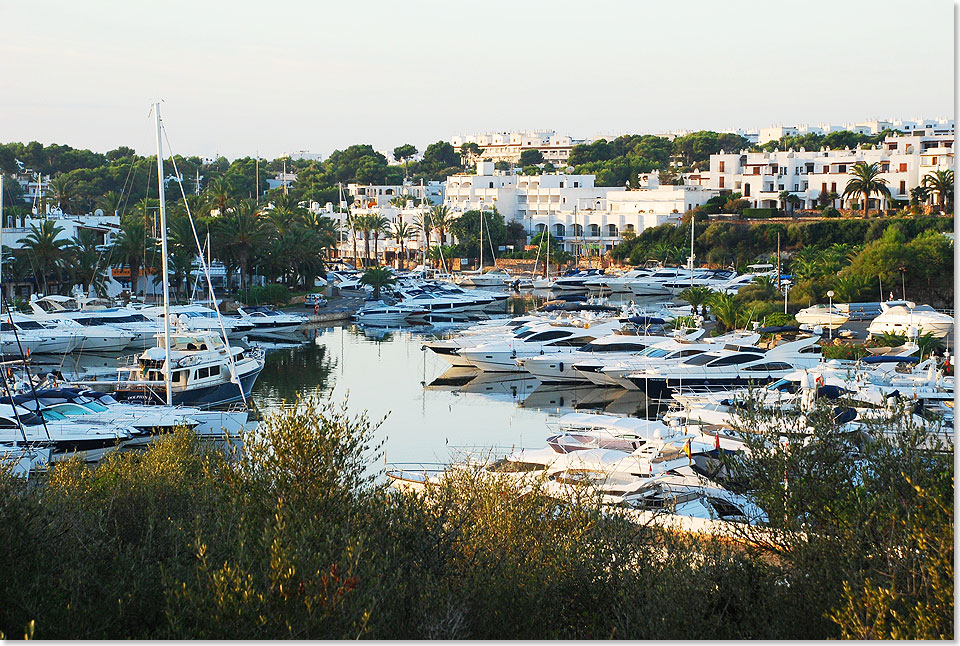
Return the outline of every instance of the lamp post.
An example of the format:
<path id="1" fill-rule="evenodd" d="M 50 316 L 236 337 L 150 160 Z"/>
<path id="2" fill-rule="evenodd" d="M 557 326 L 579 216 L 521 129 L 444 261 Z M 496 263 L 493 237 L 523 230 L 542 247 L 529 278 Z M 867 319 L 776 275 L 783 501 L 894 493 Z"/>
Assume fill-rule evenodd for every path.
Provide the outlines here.
<path id="1" fill-rule="evenodd" d="M 829 318 L 828 331 L 828 338 L 832 340 L 832 299 L 834 295 L 834 291 L 830 289 L 827 293 L 829 300 L 829 305 L 828 314 Z"/>
<path id="2" fill-rule="evenodd" d="M 790 287 L 792 284 L 792 280 L 783 280 L 781 284 L 783 288 L 784 296 L 784 314 L 788 314 L 788 295 Z"/>

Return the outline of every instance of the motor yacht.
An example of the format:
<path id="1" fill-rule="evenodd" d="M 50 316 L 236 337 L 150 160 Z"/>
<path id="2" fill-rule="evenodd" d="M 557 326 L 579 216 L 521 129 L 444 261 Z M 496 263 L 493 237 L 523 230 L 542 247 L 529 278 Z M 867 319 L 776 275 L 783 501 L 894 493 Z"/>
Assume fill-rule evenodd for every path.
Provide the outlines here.
<path id="1" fill-rule="evenodd" d="M 502 269 L 492 269 L 484 272 L 476 271 L 471 271 L 463 272 L 458 284 L 462 286 L 475 287 L 505 287 L 511 284 L 514 279 L 508 272 Z"/>
<path id="2" fill-rule="evenodd" d="M 18 330 L 30 330 L 42 335 L 54 331 L 61 336 L 72 337 L 76 339 L 72 345 L 71 352 L 115 353 L 121 351 L 130 346 L 136 337 L 135 333 L 123 330 L 117 327 L 106 325 L 84 325 L 71 318 L 59 318 L 54 315 L 48 316 L 28 315 L 16 313 L 11 316 Z M 57 353 L 53 351 L 40 351 L 48 353 Z"/>
<path id="3" fill-rule="evenodd" d="M 821 360 L 820 336 L 813 334 L 782 343 L 767 351 L 754 346 L 726 344 L 723 348 L 697 354 L 679 362 L 663 365 L 653 365 L 641 371 L 628 374 L 624 377 L 653 400 L 668 397 L 672 392 L 685 389 L 702 390 L 715 390 L 752 384 L 762 385 L 781 378 L 799 368 L 815 366 Z"/>
<path id="4" fill-rule="evenodd" d="M 589 382 L 584 374 L 573 367 L 576 365 L 590 363 L 604 364 L 609 361 L 614 361 L 636 355 L 649 347 L 675 338 L 668 336 L 616 334 L 598 338 L 574 351 L 549 353 L 522 358 L 517 360 L 521 367 L 539 380 L 544 383 Z M 699 338 L 705 332 L 701 329 L 683 338 L 689 341 Z"/>
<path id="5" fill-rule="evenodd" d="M 727 344 L 744 345 L 752 345 L 758 342 L 761 335 L 755 332 L 735 331 L 718 337 L 708 338 L 702 337 L 691 340 L 674 338 L 654 345 L 633 356 L 617 360 L 602 361 L 582 360 L 575 363 L 573 368 L 592 383 L 601 386 L 617 386 L 630 390 L 638 390 L 634 383 L 625 377 L 629 374 L 640 371 L 652 366 L 662 366 L 677 363 L 687 358 L 720 348 Z"/>
<path id="6" fill-rule="evenodd" d="M 76 455 L 89 462 L 95 462 L 138 433 L 131 428 L 113 424 L 86 424 L 69 419 L 55 412 L 40 415 L 15 402 L 26 397 L 21 396 L 12 400 L 8 397 L 0 398 L 0 444 L 16 444 L 50 451 L 50 462 L 62 461 Z"/>
<path id="7" fill-rule="evenodd" d="M 795 316 L 798 323 L 812 327 L 819 326 L 825 329 L 836 330 L 849 320 L 849 315 L 839 310 L 837 306 L 833 306 L 826 304 L 818 304 L 799 310 Z"/>
<path id="8" fill-rule="evenodd" d="M 516 360 L 549 352 L 571 352 L 602 336 L 611 333 L 622 325 L 618 319 L 592 324 L 586 323 L 580 326 L 552 326 L 521 337 L 515 337 L 508 340 L 481 344 L 471 348 L 458 350 L 458 354 L 470 364 L 481 370 L 495 372 L 515 372 L 524 371 Z"/>
<path id="9" fill-rule="evenodd" d="M 230 339 L 240 339 L 256 329 L 254 324 L 236 317 L 219 316 L 216 310 L 206 306 L 195 304 L 187 305 L 173 305 L 169 307 L 173 324 L 182 326 L 185 330 L 196 331 L 208 331 L 221 332 L 221 325 Z M 163 308 L 158 306 L 140 310 L 147 316 L 159 320 L 161 326 L 164 317 Z"/>
<path id="10" fill-rule="evenodd" d="M 241 400 L 247 397 L 264 364 L 263 351 L 259 348 L 246 349 L 232 345 L 228 350 L 221 336 L 212 332 L 192 332 L 177 330 L 170 333 L 170 347 L 172 400 L 174 404 L 206 408 Z M 81 382 L 84 386 L 98 390 L 114 389 L 114 397 L 120 402 L 153 403 L 165 401 L 164 369 L 165 357 L 164 335 L 158 333 L 158 345 L 143 352 L 137 359 L 136 365 L 120 368 L 120 374 L 127 373 L 127 379 L 118 378 L 117 382 Z"/>
<path id="11" fill-rule="evenodd" d="M 302 327 L 306 320 L 303 316 L 278 311 L 268 306 L 246 306 L 238 308 L 239 320 L 254 327 L 247 333 L 251 336 L 261 337 L 284 336 L 290 336 Z"/>
<path id="12" fill-rule="evenodd" d="M 953 327 L 954 321 L 953 317 L 935 310 L 930 305 L 915 305 L 911 303 L 893 305 L 889 303 L 881 303 L 882 313 L 872 321 L 867 329 L 870 334 L 875 335 L 887 333 L 915 336 L 914 331 L 920 334 L 928 333 L 938 338 L 944 338 L 949 335 Z"/>

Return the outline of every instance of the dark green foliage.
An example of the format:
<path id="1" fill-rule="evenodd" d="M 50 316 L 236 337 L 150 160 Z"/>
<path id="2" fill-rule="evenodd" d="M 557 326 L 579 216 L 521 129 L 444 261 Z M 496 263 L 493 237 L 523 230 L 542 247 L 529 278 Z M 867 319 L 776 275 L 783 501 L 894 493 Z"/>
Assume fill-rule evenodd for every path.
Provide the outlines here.
<path id="1" fill-rule="evenodd" d="M 782 217 L 783 215 L 778 209 L 770 208 L 744 208 L 742 212 L 744 218 L 750 218 L 757 219 L 777 217 Z"/>
<path id="2" fill-rule="evenodd" d="M 285 285 L 277 284 L 269 284 L 264 286 L 252 286 L 238 292 L 237 298 L 241 302 L 247 305 L 284 305 L 288 303 L 290 298 L 290 294 L 289 290 Z"/>

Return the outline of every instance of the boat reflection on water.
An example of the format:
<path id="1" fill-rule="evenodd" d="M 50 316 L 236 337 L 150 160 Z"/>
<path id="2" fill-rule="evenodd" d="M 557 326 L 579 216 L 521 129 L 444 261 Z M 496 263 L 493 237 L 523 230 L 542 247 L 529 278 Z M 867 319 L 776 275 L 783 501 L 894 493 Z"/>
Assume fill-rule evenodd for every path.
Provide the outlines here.
<path id="1" fill-rule="evenodd" d="M 594 386 L 547 384 L 542 384 L 520 403 L 522 407 L 553 412 L 572 412 L 581 408 L 594 409 L 602 409 L 617 398 L 619 394 L 617 390 Z"/>
<path id="2" fill-rule="evenodd" d="M 476 378 L 480 373 L 476 369 L 469 367 L 464 367 L 452 366 L 442 374 L 433 379 L 430 383 L 425 385 L 425 389 L 432 390 L 458 390 Z"/>
<path id="3" fill-rule="evenodd" d="M 538 380 L 525 373 L 521 374 L 513 373 L 497 373 L 481 372 L 472 380 L 458 389 L 460 393 L 482 394 L 499 399 L 508 399 L 516 401 L 522 401 L 541 384 Z"/>

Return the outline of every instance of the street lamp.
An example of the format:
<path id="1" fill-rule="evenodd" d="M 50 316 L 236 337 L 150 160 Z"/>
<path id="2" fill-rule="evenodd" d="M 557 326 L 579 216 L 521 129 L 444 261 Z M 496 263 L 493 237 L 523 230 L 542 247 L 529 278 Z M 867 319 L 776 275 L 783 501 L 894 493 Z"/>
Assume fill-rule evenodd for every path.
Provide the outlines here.
<path id="1" fill-rule="evenodd" d="M 832 299 L 834 295 L 834 291 L 830 289 L 827 293 L 829 300 L 829 308 L 828 313 L 829 317 L 828 334 L 828 338 L 832 340 Z"/>
<path id="2" fill-rule="evenodd" d="M 782 281 L 781 286 L 783 287 L 784 297 L 784 314 L 788 314 L 788 295 L 790 288 L 792 284 L 792 280 L 787 279 Z"/>

